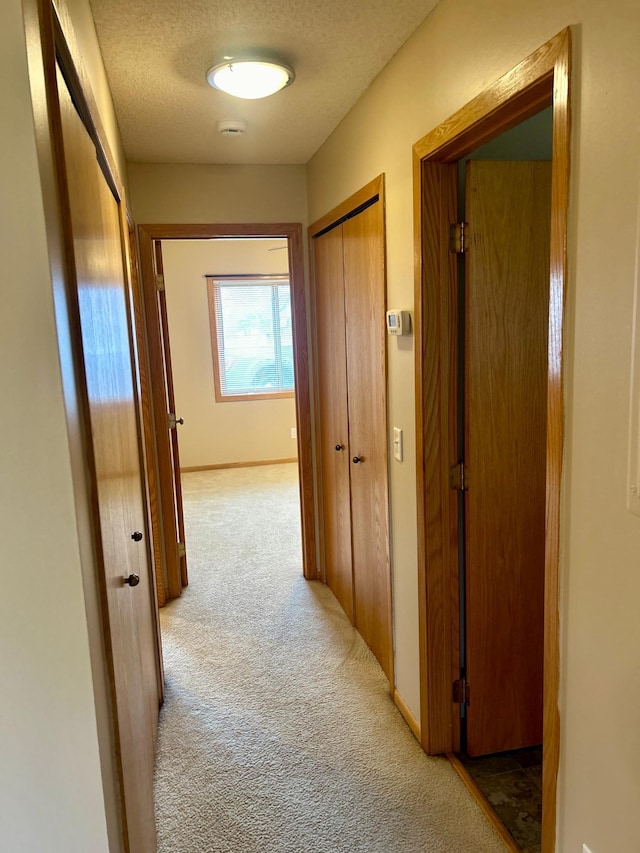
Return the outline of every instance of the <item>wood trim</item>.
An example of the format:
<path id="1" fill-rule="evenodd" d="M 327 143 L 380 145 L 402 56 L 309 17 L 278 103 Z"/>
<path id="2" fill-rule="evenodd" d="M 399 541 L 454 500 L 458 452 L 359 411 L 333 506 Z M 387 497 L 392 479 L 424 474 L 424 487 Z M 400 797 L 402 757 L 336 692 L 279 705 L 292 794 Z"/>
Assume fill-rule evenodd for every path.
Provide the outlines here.
<path id="1" fill-rule="evenodd" d="M 421 161 L 436 154 L 439 162 L 453 162 L 545 108 L 551 105 L 553 97 L 553 80 L 569 39 L 568 27 L 552 38 L 520 63 L 500 78 L 414 145 L 414 154 Z"/>
<path id="2" fill-rule="evenodd" d="M 304 266 L 302 244 L 302 226 L 298 223 L 260 223 L 256 224 L 145 224 L 138 227 L 142 260 L 142 276 L 148 332 L 150 336 L 158 321 L 155 300 L 150 298 L 155 292 L 152 262 L 152 241 L 208 239 L 219 237 L 270 237 L 287 239 L 292 306 L 296 415 L 303 552 L 303 571 L 306 579 L 315 579 L 317 575 L 313 461 L 312 456 L 312 430 Z M 155 363 L 158 357 L 157 352 L 150 352 L 151 371 L 157 370 Z"/>
<path id="3" fill-rule="evenodd" d="M 423 243 L 430 206 L 423 166 L 427 161 L 442 165 L 452 163 L 552 103 L 553 107 L 553 145 L 547 427 L 547 477 L 545 561 L 544 728 L 542 851 L 548 853 L 555 851 L 557 778 L 559 761 L 560 725 L 558 706 L 559 676 L 559 613 L 558 606 L 560 515 L 563 449 L 563 356 L 564 308 L 567 273 L 567 231 L 570 152 L 570 82 L 571 34 L 567 27 L 414 146 L 415 335 L 416 347 L 416 407 L 418 518 L 418 549 L 422 746 L 429 752 L 457 749 L 453 726 L 449 740 L 440 740 L 444 730 L 428 730 L 439 713 L 444 720 L 451 694 L 433 690 L 434 673 L 443 672 L 442 662 L 426 639 L 432 626 L 447 625 L 446 613 L 453 607 L 445 583 L 432 587 L 432 556 L 440 546 L 429 538 L 426 498 L 437 499 L 438 492 L 428 492 L 428 472 L 436 467 L 437 445 L 429 441 L 428 420 L 437 385 L 444 380 L 440 354 L 448 345 L 448 330 L 441 325 L 442 317 L 428 313 L 430 296 L 424 294 L 423 283 L 428 273 L 429 251 L 424 254 Z M 427 359 L 431 333 L 437 334 L 436 358 Z M 442 544 L 447 541 L 449 531 L 439 533 Z M 447 436 L 446 424 L 440 424 L 440 436 Z"/>
<path id="4" fill-rule="evenodd" d="M 185 224 L 152 224 L 140 225 L 152 240 L 195 240 L 199 239 L 253 237 L 290 238 L 297 229 L 301 230 L 301 225 L 297 223 L 219 223 L 201 224 L 197 223 Z M 289 271 L 291 277 L 292 267 L 290 263 Z"/>
<path id="5" fill-rule="evenodd" d="M 521 853 L 521 848 L 517 845 L 512 837 L 508 832 L 470 774 L 456 755 L 449 752 L 446 756 L 453 768 L 459 776 L 476 801 L 484 815 L 498 835 L 508 851 L 512 853 Z"/>
<path id="6" fill-rule="evenodd" d="M 221 384 L 217 327 L 217 319 L 216 292 L 213 280 L 207 277 L 207 293 L 210 335 L 215 399 L 217 403 L 225 400 L 221 391 Z"/>
<path id="7" fill-rule="evenodd" d="M 310 239 L 314 237 L 377 196 L 382 200 L 384 209 L 384 175 L 379 175 L 367 184 L 307 228 Z"/>
<path id="8" fill-rule="evenodd" d="M 283 464 L 296 463 L 299 461 L 296 457 L 278 459 L 234 462 L 230 462 L 213 464 L 194 466 L 181 467 L 181 473 L 190 473 L 213 470 L 218 470 L 276 465 Z"/>
<path id="9" fill-rule="evenodd" d="M 416 331 L 416 350 L 421 354 L 417 364 L 427 365 L 427 370 L 416 369 L 418 488 L 419 585 L 427 593 L 420 596 L 420 649 L 429 664 L 421 681 L 421 721 L 422 743 L 428 754 L 440 754 L 459 745 L 459 718 L 452 703 L 452 683 L 459 673 L 459 654 L 455 640 L 459 633 L 458 614 L 457 494 L 449 488 L 449 466 L 457 460 L 456 436 L 457 400 L 457 363 L 455 342 L 457 309 L 457 259 L 448 249 L 449 226 L 456 218 L 457 194 L 457 166 L 428 161 L 418 164 L 417 176 L 421 176 L 420 207 L 415 221 L 422 229 L 417 239 L 423 247 L 422 277 L 416 280 L 415 309 Z M 430 605 L 427 619 L 427 601 Z"/>
<path id="10" fill-rule="evenodd" d="M 420 724 L 410 710 L 408 706 L 398 691 L 394 688 L 393 695 L 394 702 L 402 715 L 405 721 L 418 741 L 420 742 L 421 738 Z"/>
<path id="11" fill-rule="evenodd" d="M 557 778 L 560 756 L 560 719 L 558 703 L 559 692 L 560 650 L 559 586 L 561 501 L 564 436 L 564 317 L 568 268 L 567 248 L 571 141 L 571 92 L 570 87 L 571 65 L 571 33 L 567 28 L 563 42 L 559 47 L 554 67 L 552 197 L 550 255 L 549 372 L 547 407 L 547 476 L 545 563 L 545 617 L 543 740 L 543 804 L 542 853 L 552 853 L 555 849 L 557 805 Z"/>
<path id="12" fill-rule="evenodd" d="M 231 395 L 223 395 L 215 389 L 216 403 L 228 403 L 254 401 L 261 401 L 278 399 L 295 398 L 295 391 L 278 391 L 255 394 Z"/>

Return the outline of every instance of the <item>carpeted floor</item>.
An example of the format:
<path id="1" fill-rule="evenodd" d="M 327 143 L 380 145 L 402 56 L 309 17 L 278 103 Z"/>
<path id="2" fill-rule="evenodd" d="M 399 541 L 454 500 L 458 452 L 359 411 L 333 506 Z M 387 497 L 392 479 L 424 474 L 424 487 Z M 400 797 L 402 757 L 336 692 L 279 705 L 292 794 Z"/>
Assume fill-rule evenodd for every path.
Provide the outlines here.
<path id="1" fill-rule="evenodd" d="M 306 582 L 301 575 L 297 469 L 292 464 L 187 474 L 183 478 L 190 584 L 181 597 L 161 611 L 166 675 L 166 699 L 160 718 L 155 790 L 159 853 L 456 853 L 502 853 L 505 849 L 446 760 L 426 757 L 392 702 L 383 673 L 325 585 Z"/>

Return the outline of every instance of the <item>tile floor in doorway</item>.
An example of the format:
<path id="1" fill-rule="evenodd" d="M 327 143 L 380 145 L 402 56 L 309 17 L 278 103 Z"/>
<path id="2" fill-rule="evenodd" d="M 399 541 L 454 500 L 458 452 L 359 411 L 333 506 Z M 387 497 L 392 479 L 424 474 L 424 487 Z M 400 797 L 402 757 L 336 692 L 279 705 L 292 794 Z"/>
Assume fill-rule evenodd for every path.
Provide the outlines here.
<path id="1" fill-rule="evenodd" d="M 524 853 L 540 853 L 542 805 L 542 746 L 476 758 L 460 757 L 463 764 L 503 824 Z"/>

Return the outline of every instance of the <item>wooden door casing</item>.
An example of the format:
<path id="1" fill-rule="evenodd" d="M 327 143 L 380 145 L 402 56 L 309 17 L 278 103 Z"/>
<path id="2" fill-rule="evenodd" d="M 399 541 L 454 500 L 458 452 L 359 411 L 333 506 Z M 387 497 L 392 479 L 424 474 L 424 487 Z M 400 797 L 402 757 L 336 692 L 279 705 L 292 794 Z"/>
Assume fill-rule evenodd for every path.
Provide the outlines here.
<path id="1" fill-rule="evenodd" d="M 324 525 L 324 552 L 326 581 L 350 620 L 354 618 L 353 595 L 353 575 L 351 545 L 350 447 L 347 401 L 343 243 L 343 228 L 341 225 L 317 237 L 314 242 L 318 344 L 318 365 L 319 393 L 322 403 L 319 414 L 320 429 L 322 484 L 322 505 Z"/>
<path id="2" fill-rule="evenodd" d="M 105 642 L 112 660 L 114 705 L 114 733 L 122 787 L 123 831 L 129 853 L 146 853 L 156 848 L 153 791 L 154 750 L 158 708 L 157 653 L 151 572 L 145 542 L 132 539 L 133 532 L 149 535 L 143 497 L 143 470 L 135 391 L 129 292 L 126 279 L 120 211 L 97 160 L 95 147 L 74 106 L 61 73 L 57 75 L 73 246 L 84 379 L 87 393 L 101 546 L 100 563 L 104 572 L 105 606 Z M 131 574 L 139 575 L 139 584 L 133 588 L 123 582 Z"/>
<path id="3" fill-rule="evenodd" d="M 467 750 L 470 755 L 482 755 L 542 743 L 546 460 L 547 362 L 550 248 L 551 164 L 546 162 L 503 162 L 469 161 L 467 175 L 468 250 L 466 254 L 466 412 L 465 459 L 470 482 L 466 496 L 466 590 L 467 674 L 472 700 L 467 712 Z"/>
<path id="4" fill-rule="evenodd" d="M 385 262 L 383 207 L 379 200 L 343 223 L 348 413 L 350 442 L 352 543 L 354 599 L 354 624 L 379 661 L 387 677 L 391 679 L 393 650 L 392 641 L 388 500 L 386 386 Z"/>

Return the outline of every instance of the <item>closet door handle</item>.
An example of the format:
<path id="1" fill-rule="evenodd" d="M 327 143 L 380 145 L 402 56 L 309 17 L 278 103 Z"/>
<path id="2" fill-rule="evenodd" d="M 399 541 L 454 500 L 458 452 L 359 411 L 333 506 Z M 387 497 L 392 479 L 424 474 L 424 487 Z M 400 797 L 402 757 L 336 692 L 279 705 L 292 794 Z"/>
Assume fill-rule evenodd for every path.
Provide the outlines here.
<path id="1" fill-rule="evenodd" d="M 340 444 L 336 444 L 335 446 L 335 450 L 338 451 L 338 452 L 343 450 L 344 449 L 344 445 Z"/>
<path id="2" fill-rule="evenodd" d="M 364 461 L 362 457 L 358 456 L 354 456 L 352 461 L 353 461 L 354 464 L 358 464 Z"/>

